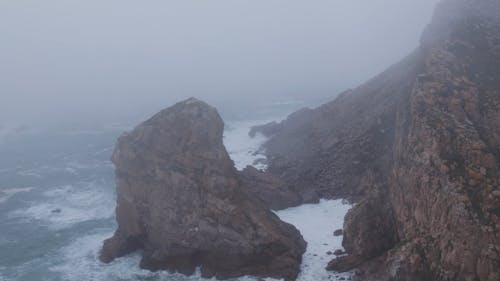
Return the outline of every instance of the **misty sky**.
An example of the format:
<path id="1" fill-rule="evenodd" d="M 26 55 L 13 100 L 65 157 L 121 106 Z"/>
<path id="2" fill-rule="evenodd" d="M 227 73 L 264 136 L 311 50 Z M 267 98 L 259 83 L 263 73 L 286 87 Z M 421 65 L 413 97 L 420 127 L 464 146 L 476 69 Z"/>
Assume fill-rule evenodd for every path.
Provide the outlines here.
<path id="1" fill-rule="evenodd" d="M 436 0 L 317 0 L 313 1 L 279 0 L 180 0 L 176 1 L 80 0 L 0 0 L 0 122 L 15 120 L 24 122 L 93 117 L 119 118 L 135 111 L 157 110 L 185 97 L 196 96 L 218 105 L 225 101 L 245 103 L 264 100 L 313 99 L 334 95 L 347 88 L 356 86 L 406 55 L 417 46 L 421 31 L 430 20 Z"/>

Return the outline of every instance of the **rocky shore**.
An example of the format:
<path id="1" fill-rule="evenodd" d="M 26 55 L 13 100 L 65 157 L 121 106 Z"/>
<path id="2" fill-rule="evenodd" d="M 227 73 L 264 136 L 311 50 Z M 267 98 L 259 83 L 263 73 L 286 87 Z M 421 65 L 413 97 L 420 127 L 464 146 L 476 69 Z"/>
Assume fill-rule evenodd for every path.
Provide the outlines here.
<path id="1" fill-rule="evenodd" d="M 117 213 L 118 228 L 113 237 L 105 241 L 100 260 L 107 262 L 136 250 L 143 249 L 142 268 L 154 270 L 164 269 L 193 275 L 196 267 L 200 267 L 202 276 L 223 279 L 247 275 L 295 280 L 300 269 L 300 265 L 306 244 L 299 232 L 293 226 L 283 222 L 258 199 L 243 191 L 239 176 L 222 143 L 223 122 L 216 110 L 202 101 L 189 99 L 162 111 L 119 138 L 112 159 L 116 167 L 117 201 Z"/>
<path id="2" fill-rule="evenodd" d="M 306 243 L 294 227 L 281 221 L 271 211 L 330 198 L 343 198 L 357 204 L 346 215 L 343 230 L 335 233 L 342 236 L 345 251 L 323 266 L 337 272 L 353 271 L 355 280 L 404 281 L 434 280 L 445 281 L 500 281 L 500 2 L 495 0 L 443 0 L 437 7 L 433 20 L 422 35 L 420 46 L 407 57 L 363 85 L 344 92 L 331 102 L 314 109 L 302 109 L 281 122 L 273 122 L 252 128 L 248 135 L 262 134 L 269 138 L 261 149 L 266 152 L 268 169 L 264 171 L 250 167 L 237 172 L 222 143 L 223 122 L 215 109 L 198 100 L 189 99 L 159 113 L 119 139 L 114 154 L 118 198 L 117 217 L 119 227 L 113 237 L 105 241 L 101 257 L 105 263 L 138 249 L 144 250 L 141 266 L 152 270 L 165 269 L 191 274 L 200 265 L 203 277 L 227 278 L 248 275 L 296 280 Z"/>
<path id="3" fill-rule="evenodd" d="M 327 269 L 339 271 L 354 270 L 356 280 L 500 280 L 500 149 L 500 2 L 485 0 L 444 0 L 438 5 L 432 22 L 422 35 L 420 47 L 404 60 L 358 88 L 347 91 L 331 102 L 312 110 L 301 112 L 299 120 L 292 116 L 283 122 L 254 128 L 254 133 L 261 131 L 272 138 L 264 145 L 269 161 L 268 173 L 276 177 L 293 194 L 315 194 L 323 198 L 347 198 L 358 204 L 346 215 L 343 244 L 348 254 L 332 260 Z"/>

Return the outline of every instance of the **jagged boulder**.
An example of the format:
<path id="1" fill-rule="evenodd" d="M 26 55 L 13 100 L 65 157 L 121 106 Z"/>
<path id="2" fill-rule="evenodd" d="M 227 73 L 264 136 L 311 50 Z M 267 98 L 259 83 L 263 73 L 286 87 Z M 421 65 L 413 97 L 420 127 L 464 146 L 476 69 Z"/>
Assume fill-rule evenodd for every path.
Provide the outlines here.
<path id="1" fill-rule="evenodd" d="M 252 166 L 248 166 L 240 173 L 245 192 L 246 192 L 261 199 L 270 209 L 279 210 L 294 206 L 297 206 L 303 203 L 315 203 L 319 202 L 319 198 L 314 191 L 302 193 L 298 193 L 288 188 L 284 181 L 280 178 L 264 171 L 259 170 Z"/>
<path id="2" fill-rule="evenodd" d="M 299 272 L 302 255 L 306 245 L 301 235 L 293 226 L 283 222 L 259 200 L 243 192 L 238 174 L 222 142 L 224 124 L 216 109 L 199 100 L 189 99 L 162 111 L 119 138 L 112 159 L 116 167 L 117 203 L 116 211 L 118 227 L 113 237 L 105 241 L 100 260 L 107 262 L 138 249 L 143 249 L 143 257 L 140 264 L 143 268 L 154 270 L 165 269 L 191 275 L 199 265 L 203 277 L 229 278 L 245 275 L 280 278 L 293 281 Z"/>

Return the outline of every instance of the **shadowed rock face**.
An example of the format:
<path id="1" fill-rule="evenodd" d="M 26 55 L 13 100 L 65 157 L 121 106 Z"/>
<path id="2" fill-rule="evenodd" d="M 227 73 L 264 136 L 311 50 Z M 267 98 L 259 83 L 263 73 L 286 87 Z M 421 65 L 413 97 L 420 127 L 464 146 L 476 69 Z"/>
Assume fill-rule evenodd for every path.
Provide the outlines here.
<path id="1" fill-rule="evenodd" d="M 292 226 L 281 221 L 258 200 L 243 193 L 238 174 L 222 143 L 223 122 L 215 109 L 196 99 L 189 99 L 160 112 L 134 129 L 119 138 L 112 159 L 116 167 L 117 203 L 116 211 L 118 227 L 113 237 L 105 241 L 100 260 L 107 262 L 138 249 L 144 250 L 140 266 L 150 270 L 166 269 L 191 275 L 199 265 L 204 277 L 228 278 L 244 275 L 281 278 L 294 281 L 299 271 L 302 254 L 305 250 L 305 243 L 299 232 Z"/>
<path id="2" fill-rule="evenodd" d="M 332 261 L 328 268 L 342 271 L 356 268 L 356 280 L 474 280 L 487 281 L 500 280 L 500 8 L 500 0 L 444 0 L 438 6 L 433 20 L 422 36 L 421 45 L 413 54 L 362 86 L 344 93 L 332 102 L 313 110 L 299 122 L 286 120 L 265 145 L 269 160 L 269 173 L 283 181 L 285 187 L 296 193 L 315 191 L 322 197 L 347 197 L 360 202 L 346 216 L 343 244 L 348 254 Z"/>
<path id="3" fill-rule="evenodd" d="M 284 181 L 273 175 L 257 169 L 251 166 L 248 166 L 240 173 L 245 192 L 251 195 L 260 198 L 270 209 L 277 210 L 299 205 L 303 203 L 319 203 L 319 198 L 314 191 L 297 193 L 289 189 Z"/>
<path id="4" fill-rule="evenodd" d="M 365 84 L 356 89 L 347 91 L 341 94 L 333 101 L 312 110 L 302 110 L 293 114 L 280 124 L 280 128 L 264 145 L 268 160 L 268 172 L 284 181 L 290 192 L 299 194 L 299 197 L 310 198 L 300 195 L 313 193 L 322 198 L 349 198 L 357 201 L 372 186 L 386 186 L 391 171 L 392 151 L 394 140 L 396 113 L 397 106 L 408 97 L 414 82 L 414 78 L 418 75 L 422 64 L 418 62 L 421 56 L 421 52 L 415 52 L 407 58 Z"/>

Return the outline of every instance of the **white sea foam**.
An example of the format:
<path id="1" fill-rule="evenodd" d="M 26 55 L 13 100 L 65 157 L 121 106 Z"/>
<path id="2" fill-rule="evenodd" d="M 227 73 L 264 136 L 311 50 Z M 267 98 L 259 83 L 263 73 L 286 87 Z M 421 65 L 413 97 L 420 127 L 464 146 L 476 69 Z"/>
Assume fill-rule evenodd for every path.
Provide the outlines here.
<path id="1" fill-rule="evenodd" d="M 61 263 L 53 266 L 49 270 L 62 274 L 62 279 L 70 281 L 77 280 L 93 280 L 98 281 L 131 280 L 180 281 L 191 281 L 216 280 L 215 278 L 207 279 L 201 278 L 199 271 L 191 276 L 185 276 L 181 274 L 174 274 L 163 271 L 153 272 L 139 268 L 140 253 L 132 254 L 115 260 L 109 264 L 103 264 L 98 259 L 103 240 L 112 236 L 112 230 L 107 230 L 96 234 L 92 234 L 80 237 L 70 244 L 60 250 Z M 333 251 L 337 249 L 342 249 L 340 237 L 333 236 L 333 231 L 338 228 L 342 228 L 344 215 L 351 206 L 342 204 L 341 200 L 323 200 L 318 204 L 308 204 L 276 212 L 282 219 L 295 225 L 301 232 L 308 244 L 307 250 L 303 257 L 302 270 L 297 280 L 303 281 L 340 280 L 341 276 L 348 279 L 349 273 L 340 274 L 332 272 L 327 272 L 324 268 L 329 260 L 334 257 L 326 254 L 327 251 Z M 238 281 L 256 281 L 255 277 L 246 276 L 233 280 Z"/>
<path id="2" fill-rule="evenodd" d="M 78 175 L 78 174 L 77 170 L 71 167 L 67 167 L 63 169 L 67 172 L 74 175 Z"/>
<path id="3" fill-rule="evenodd" d="M 18 193 L 27 192 L 29 192 L 35 188 L 33 187 L 24 187 L 20 188 L 16 188 L 0 189 L 0 203 L 4 203 L 5 202 L 14 195 Z"/>
<path id="4" fill-rule="evenodd" d="M 304 101 L 300 100 L 288 100 L 290 101 L 285 101 L 273 102 L 266 104 L 266 106 L 277 107 L 283 106 L 296 105 L 301 105 L 305 103 Z"/>
<path id="5" fill-rule="evenodd" d="M 11 169 L 13 168 L 2 168 L 4 169 L 0 169 L 0 173 L 7 173 L 13 170 Z"/>
<path id="6" fill-rule="evenodd" d="M 77 175 L 79 170 L 86 169 L 96 168 L 99 163 L 92 163 L 87 165 L 81 164 L 71 162 L 66 164 L 66 166 L 54 166 L 42 165 L 35 168 L 29 169 L 21 169 L 15 173 L 23 177 L 46 178 L 50 176 L 54 173 L 65 172 L 73 175 Z"/>
<path id="7" fill-rule="evenodd" d="M 215 278 L 209 279 L 202 278 L 199 269 L 193 276 L 186 276 L 181 274 L 162 271 L 153 272 L 139 268 L 140 256 L 140 252 L 119 258 L 108 264 L 101 263 L 98 259 L 99 252 L 104 239 L 111 237 L 112 232 L 104 232 L 102 233 L 89 235 L 79 238 L 69 245 L 60 250 L 63 257 L 62 263 L 51 267 L 50 270 L 61 274 L 63 280 L 73 281 L 88 280 L 102 281 L 125 280 L 185 281 L 216 280 Z M 244 281 L 255 281 L 257 278 L 249 277 L 243 277 L 233 280 Z M 272 279 L 265 279 L 270 281 Z"/>
<path id="8" fill-rule="evenodd" d="M 4 267 L 0 267 L 0 281 L 7 281 L 8 279 L 7 278 L 3 276 L 2 272 L 4 269 Z"/>
<path id="9" fill-rule="evenodd" d="M 109 146 L 111 147 L 108 147 L 98 150 L 93 153 L 94 155 L 109 154 L 113 151 L 114 147 L 113 146 Z"/>
<path id="10" fill-rule="evenodd" d="M 344 216 L 351 206 L 350 205 L 342 204 L 342 200 L 321 200 L 320 204 L 308 204 L 297 207 L 284 210 L 277 212 L 281 219 L 295 225 L 308 243 L 307 251 L 304 255 L 303 259 L 302 270 L 298 280 L 303 281 L 330 280 L 335 280 L 335 278 L 347 278 L 350 274 L 341 274 L 329 272 L 324 269 L 329 261 L 335 257 L 326 253 L 329 251 L 333 252 L 337 249 L 343 249 L 341 243 L 343 238 L 333 236 L 334 230 L 343 228 Z M 268 139 L 263 136 L 258 134 L 253 138 L 249 138 L 248 133 L 252 126 L 268 123 L 271 120 L 257 120 L 255 121 L 245 121 L 229 123 L 229 127 L 227 131 L 226 129 L 224 142 L 235 165 L 238 170 L 242 170 L 248 165 L 252 165 L 259 169 L 264 169 L 268 167 L 264 164 L 258 164 L 254 165 L 254 161 L 260 158 L 265 158 L 265 155 L 259 150 L 262 144 Z"/>
<path id="11" fill-rule="evenodd" d="M 43 176 L 35 170 L 31 169 L 32 170 L 25 170 L 19 171 L 18 170 L 17 175 L 24 177 L 29 177 L 42 178 Z"/>
<path id="12" fill-rule="evenodd" d="M 102 169 L 107 169 L 114 166 L 112 164 L 109 160 L 91 159 L 87 159 L 84 161 L 76 160 L 72 157 L 64 156 L 58 164 L 52 165 L 33 165 L 34 167 L 25 167 L 19 166 L 15 168 L 16 174 L 22 177 L 37 178 L 49 178 L 55 176 L 53 175 L 61 172 L 73 175 L 77 175 L 84 171 Z M 13 169 L 8 169 L 0 170 L 0 173 L 6 173 L 12 171 Z"/>
<path id="13" fill-rule="evenodd" d="M 70 168 L 75 170 L 75 171 L 79 170 L 90 169 L 94 169 L 98 167 L 102 164 L 98 161 L 92 161 L 85 163 L 74 160 L 72 160 L 66 163 L 66 168 Z"/>
<path id="14" fill-rule="evenodd" d="M 200 277 L 200 272 L 189 277 L 179 274 L 172 274 L 163 271 L 153 272 L 139 269 L 140 253 L 133 254 L 117 259 L 109 264 L 103 264 L 98 259 L 99 252 L 102 246 L 102 241 L 112 235 L 112 228 L 90 230 L 63 248 L 58 250 L 58 255 L 51 257 L 50 266 L 45 267 L 56 273 L 61 274 L 61 280 L 75 281 L 86 280 L 102 281 L 133 280 L 197 281 L 206 280 Z M 30 222 L 34 221 L 55 230 L 67 228 L 84 221 L 110 218 L 114 216 L 115 199 L 111 188 L 93 183 L 86 186 L 81 184 L 61 186 L 49 189 L 43 193 L 39 201 L 23 209 L 12 211 L 8 214 Z M 303 258 L 302 271 L 297 280 L 302 281 L 316 281 L 337 280 L 341 277 L 347 278 L 350 274 L 340 274 L 328 272 L 323 268 L 332 257 L 325 252 L 341 249 L 341 237 L 333 237 L 333 231 L 342 227 L 345 214 L 351 206 L 342 204 L 340 200 L 329 201 L 323 200 L 318 204 L 309 204 L 276 212 L 282 219 L 295 225 L 301 232 L 308 244 L 308 248 Z M 254 161 L 265 156 L 258 153 L 259 148 L 266 139 L 260 135 L 255 138 L 249 138 L 248 133 L 252 125 L 265 124 L 270 120 L 257 120 L 253 121 L 228 123 L 228 128 L 225 132 L 225 144 L 237 168 L 242 169 L 248 165 L 252 165 Z M 64 161 L 65 167 L 72 169 L 77 172 L 81 169 L 85 169 L 87 165 L 77 162 L 73 163 Z M 0 191 L 0 202 L 5 194 L 15 194 L 19 192 L 29 192 L 28 188 L 7 190 Z M 257 280 L 251 277 L 243 277 L 234 280 L 243 281 Z M 7 281 L 2 275 L 0 266 L 0 281 Z M 265 169 L 265 165 L 260 164 L 257 168 Z M 105 165 L 112 165 L 108 161 Z"/>
<path id="15" fill-rule="evenodd" d="M 115 204 L 113 196 L 110 192 L 107 192 L 106 187 L 98 186 L 91 182 L 89 185 L 76 187 L 69 185 L 58 187 L 47 191 L 43 193 L 45 200 L 33 203 L 30 207 L 23 209 L 15 210 L 9 213 L 10 217 L 20 218 L 28 220 L 33 220 L 54 230 L 65 228 L 84 221 L 111 218 L 114 214 L 114 208 Z"/>
<path id="16" fill-rule="evenodd" d="M 255 120 L 253 121 L 241 121 L 229 122 L 227 128 L 224 133 L 224 143 L 232 160 L 233 160 L 237 169 L 242 170 L 249 165 L 256 167 L 258 169 L 266 169 L 267 165 L 258 161 L 259 160 L 265 160 L 266 158 L 265 154 L 260 149 L 261 145 L 268 139 L 260 134 L 257 134 L 254 138 L 250 138 L 248 134 L 252 126 L 264 124 L 270 122 L 269 120 Z"/>
<path id="17" fill-rule="evenodd" d="M 339 280 L 342 277 L 347 280 L 350 275 L 349 273 L 338 273 L 325 271 L 326 264 L 335 257 L 326 253 L 329 251 L 333 252 L 337 249 L 343 249 L 341 244 L 342 240 L 342 236 L 334 237 L 333 232 L 337 229 L 342 229 L 345 215 L 352 206 L 347 204 L 343 204 L 341 200 L 321 200 L 319 204 L 307 204 L 296 207 L 283 210 L 276 212 L 282 220 L 292 224 L 299 230 L 308 244 L 306 252 L 303 257 L 301 272 L 297 281 Z"/>
<path id="18" fill-rule="evenodd" d="M 5 123 L 4 124 L 0 124 L 0 144 L 1 144 L 8 138 L 12 136 L 21 135 L 32 134 L 37 132 L 40 131 L 40 128 L 36 129 L 30 127 L 25 124 Z"/>
<path id="19" fill-rule="evenodd" d="M 62 132 L 59 134 L 64 135 L 74 136 L 95 135 L 100 135 L 105 133 L 105 131 L 103 130 L 75 130 L 73 131 L 68 131 Z"/>

